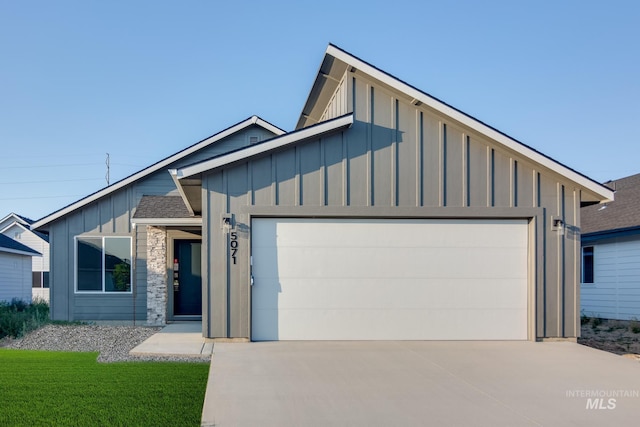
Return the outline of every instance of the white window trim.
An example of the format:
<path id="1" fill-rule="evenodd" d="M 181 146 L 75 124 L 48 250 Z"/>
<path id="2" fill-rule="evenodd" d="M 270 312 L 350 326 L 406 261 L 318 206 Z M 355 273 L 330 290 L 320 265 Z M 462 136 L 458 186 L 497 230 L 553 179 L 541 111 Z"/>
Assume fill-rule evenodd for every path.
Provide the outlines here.
<path id="1" fill-rule="evenodd" d="M 133 257 L 133 245 L 131 236 L 115 235 L 111 235 L 107 236 L 103 235 L 78 235 L 74 237 L 74 294 L 87 295 L 131 295 L 133 291 L 133 278 L 134 274 Z M 102 267 L 102 291 L 88 291 L 78 290 L 78 273 L 77 275 L 78 267 L 78 239 L 82 239 L 84 238 L 100 238 L 102 242 L 101 244 L 102 254 L 102 260 L 104 260 L 105 250 L 105 238 L 125 238 L 129 239 L 129 245 L 131 257 L 131 266 L 130 275 L 131 282 L 130 291 L 109 292 L 105 291 L 105 283 L 104 264 Z"/>

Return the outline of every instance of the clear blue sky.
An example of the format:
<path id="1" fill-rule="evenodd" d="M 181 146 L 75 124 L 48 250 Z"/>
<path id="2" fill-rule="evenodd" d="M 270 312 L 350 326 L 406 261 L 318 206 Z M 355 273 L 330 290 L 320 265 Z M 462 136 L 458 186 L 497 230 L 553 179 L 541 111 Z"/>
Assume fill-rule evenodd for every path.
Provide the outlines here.
<path id="1" fill-rule="evenodd" d="M 328 43 L 332 43 L 600 182 L 640 172 L 640 139 L 636 130 L 640 117 L 640 2 L 634 1 L 344 1 L 104 1 L 0 1 L 0 218 L 11 211 L 37 219 L 105 186 L 105 153 L 110 155 L 112 183 L 254 114 L 288 131 L 294 127 Z"/>

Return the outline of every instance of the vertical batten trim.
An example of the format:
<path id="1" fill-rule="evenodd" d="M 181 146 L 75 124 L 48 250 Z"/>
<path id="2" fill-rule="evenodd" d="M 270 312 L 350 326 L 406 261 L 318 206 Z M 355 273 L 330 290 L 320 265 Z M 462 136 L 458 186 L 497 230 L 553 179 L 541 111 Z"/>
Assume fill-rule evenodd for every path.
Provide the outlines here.
<path id="1" fill-rule="evenodd" d="M 247 196 L 248 204 L 252 206 L 255 204 L 255 196 L 253 178 L 253 161 L 249 160 L 247 163 Z"/>
<path id="2" fill-rule="evenodd" d="M 463 132 L 462 137 L 461 143 L 462 147 L 462 164 L 463 176 L 462 183 L 463 187 L 462 196 L 462 206 L 465 207 L 470 206 L 469 193 L 469 136 Z"/>
<path id="3" fill-rule="evenodd" d="M 300 206 L 303 204 L 302 183 L 301 169 L 300 164 L 301 160 L 300 147 L 297 145 L 293 147 L 294 153 L 295 168 L 294 177 L 294 195 L 295 193 L 294 202 L 294 206 Z"/>
<path id="4" fill-rule="evenodd" d="M 446 124 L 441 122 L 441 134 L 440 165 L 441 169 L 440 190 L 440 206 L 445 207 L 447 203 L 447 139 L 447 129 Z"/>
<path id="5" fill-rule="evenodd" d="M 417 206 L 424 206 L 424 158 L 423 160 L 424 152 L 424 122 L 423 111 L 415 110 L 419 117 L 417 123 L 418 143 L 416 149 L 417 153 L 416 154 L 416 201 Z"/>
<path id="6" fill-rule="evenodd" d="M 277 177 L 277 164 L 276 166 L 277 159 L 275 154 L 270 154 L 271 162 L 271 171 L 272 175 L 271 179 L 272 187 L 272 205 L 277 206 L 279 201 Z"/>
<path id="7" fill-rule="evenodd" d="M 392 142 L 391 159 L 391 181 L 390 185 L 391 191 L 391 206 L 398 206 L 398 142 L 399 115 L 398 108 L 399 108 L 398 99 L 391 98 L 391 120 L 394 125 L 394 134 Z"/>
<path id="8" fill-rule="evenodd" d="M 486 205 L 484 206 L 491 207 L 491 149 L 488 145 L 486 148 L 486 168 L 485 172 L 486 186 Z"/>
<path id="9" fill-rule="evenodd" d="M 511 199 L 511 206 L 515 208 L 518 204 L 518 178 L 517 174 L 518 172 L 517 168 L 518 164 L 516 159 L 511 158 L 511 178 L 512 184 Z"/>
<path id="10" fill-rule="evenodd" d="M 490 206 L 495 208 L 495 172 L 496 174 L 495 167 L 495 150 L 491 147 L 490 154 Z"/>
<path id="11" fill-rule="evenodd" d="M 372 146 L 373 124 L 375 118 L 374 105 L 375 98 L 374 95 L 374 87 L 367 84 L 369 97 L 368 102 L 368 110 L 369 122 L 367 140 L 367 151 L 369 158 L 369 196 L 369 206 L 375 206 L 374 182 L 375 165 Z"/>
<path id="12" fill-rule="evenodd" d="M 348 151 L 346 142 L 345 133 L 341 131 L 340 137 L 342 148 L 342 192 L 343 206 L 349 206 L 350 202 L 349 173 L 349 165 L 347 159 Z"/>
<path id="13" fill-rule="evenodd" d="M 327 184 L 326 180 L 327 180 L 325 153 L 325 145 L 323 140 L 321 138 L 320 143 L 320 173 L 319 180 L 321 199 L 320 204 L 324 206 L 328 206 Z"/>

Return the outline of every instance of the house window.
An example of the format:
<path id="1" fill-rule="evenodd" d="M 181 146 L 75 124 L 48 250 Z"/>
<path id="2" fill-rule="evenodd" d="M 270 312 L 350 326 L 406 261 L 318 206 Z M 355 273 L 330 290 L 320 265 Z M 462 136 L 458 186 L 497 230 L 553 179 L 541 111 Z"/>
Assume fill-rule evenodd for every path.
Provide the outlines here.
<path id="1" fill-rule="evenodd" d="M 581 283 L 594 283 L 594 246 L 582 247 L 582 272 Z"/>
<path id="2" fill-rule="evenodd" d="M 251 145 L 255 144 L 260 141 L 259 140 L 258 136 L 249 136 L 249 144 Z"/>
<path id="3" fill-rule="evenodd" d="M 32 287 L 35 288 L 41 288 L 42 286 L 42 272 L 37 271 L 33 271 L 35 272 L 32 272 Z"/>
<path id="4" fill-rule="evenodd" d="M 131 237 L 76 237 L 76 292 L 131 292 Z"/>

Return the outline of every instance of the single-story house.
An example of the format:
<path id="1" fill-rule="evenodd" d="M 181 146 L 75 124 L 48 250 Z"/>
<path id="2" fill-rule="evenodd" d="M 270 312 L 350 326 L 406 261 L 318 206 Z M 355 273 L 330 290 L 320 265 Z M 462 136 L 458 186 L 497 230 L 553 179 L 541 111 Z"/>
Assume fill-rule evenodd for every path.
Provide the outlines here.
<path id="1" fill-rule="evenodd" d="M 34 221 L 26 217 L 13 213 L 11 213 L 0 220 L 0 233 L 19 242 L 37 252 L 43 256 L 32 257 L 32 295 L 34 299 L 49 300 L 49 244 L 48 235 L 44 233 L 30 229 L 31 225 Z"/>
<path id="2" fill-rule="evenodd" d="M 584 315 L 623 320 L 640 319 L 640 173 L 628 177 L 606 182 L 605 185 L 615 191 L 615 201 L 604 204 L 585 207 L 581 209 L 582 225 L 582 245 L 581 308 Z"/>
<path id="3" fill-rule="evenodd" d="M 31 282 L 32 284 L 32 257 L 37 256 L 41 256 L 41 254 L 1 233 L 0 235 L 0 301 L 5 301 L 9 302 L 15 299 L 30 303 L 32 299 Z"/>
<path id="4" fill-rule="evenodd" d="M 464 113 L 335 46 L 329 45 L 294 131 L 286 133 L 255 116 L 146 169 L 37 221 L 32 228 L 49 231 L 51 246 L 51 302 L 53 318 L 71 320 L 141 320 L 154 325 L 189 317 L 202 320 L 203 337 L 226 340 L 454 340 L 575 338 L 579 335 L 580 207 L 613 200 L 613 191 Z"/>

